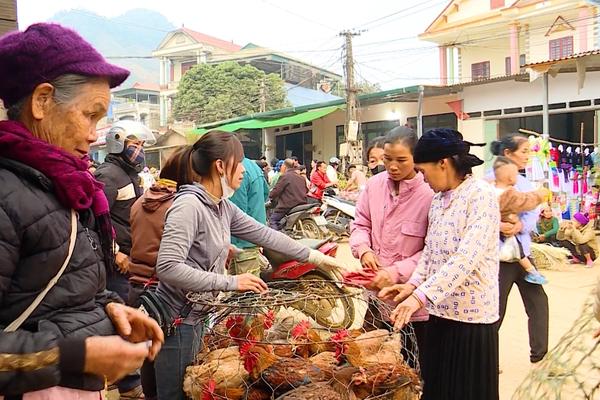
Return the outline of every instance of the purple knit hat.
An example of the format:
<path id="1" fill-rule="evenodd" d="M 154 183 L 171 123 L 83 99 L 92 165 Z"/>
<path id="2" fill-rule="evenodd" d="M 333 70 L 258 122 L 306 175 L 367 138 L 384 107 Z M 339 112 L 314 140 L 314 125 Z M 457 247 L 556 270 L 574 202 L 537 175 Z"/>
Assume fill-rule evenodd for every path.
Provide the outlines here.
<path id="1" fill-rule="evenodd" d="M 580 223 L 580 224 L 585 226 L 586 225 L 589 223 L 589 219 L 588 216 L 582 213 L 578 212 L 579 213 L 574 214 L 573 219 Z"/>
<path id="2" fill-rule="evenodd" d="M 57 24 L 45 23 L 32 24 L 23 32 L 12 32 L 0 37 L 0 75 L 6 79 L 0 79 L 0 97 L 7 109 L 33 92 L 36 86 L 42 83 L 49 82 L 65 74 L 75 74 L 92 77 L 102 77 L 108 79 L 111 88 L 118 86 L 129 76 L 129 70 L 110 64 L 86 41 L 76 32 Z"/>

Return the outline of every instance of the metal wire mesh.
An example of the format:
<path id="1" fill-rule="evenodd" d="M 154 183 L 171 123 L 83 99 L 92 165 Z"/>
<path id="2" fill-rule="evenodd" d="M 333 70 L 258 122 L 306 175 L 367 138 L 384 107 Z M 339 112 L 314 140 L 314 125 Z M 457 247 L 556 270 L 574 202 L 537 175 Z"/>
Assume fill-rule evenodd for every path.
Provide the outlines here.
<path id="1" fill-rule="evenodd" d="M 600 354 L 598 340 L 593 338 L 593 334 L 598 328 L 598 324 L 593 315 L 593 301 L 589 300 L 586 304 L 581 314 L 570 329 L 560 340 L 557 346 L 553 348 L 539 364 L 535 366 L 514 393 L 512 398 L 516 400 L 539 399 L 551 400 L 600 399 Z"/>
<path id="2" fill-rule="evenodd" d="M 418 353 L 414 331 L 410 325 L 399 332 L 394 332 L 388 324 L 391 307 L 360 288 L 324 280 L 282 281 L 269 283 L 269 292 L 262 295 L 251 293 L 228 293 L 213 299 L 190 294 L 189 299 L 211 309 L 210 322 L 203 339 L 204 347 L 193 366 L 188 367 L 184 383 L 184 390 L 192 399 L 323 399 L 381 399 L 412 400 L 420 398 L 421 387 Z"/>

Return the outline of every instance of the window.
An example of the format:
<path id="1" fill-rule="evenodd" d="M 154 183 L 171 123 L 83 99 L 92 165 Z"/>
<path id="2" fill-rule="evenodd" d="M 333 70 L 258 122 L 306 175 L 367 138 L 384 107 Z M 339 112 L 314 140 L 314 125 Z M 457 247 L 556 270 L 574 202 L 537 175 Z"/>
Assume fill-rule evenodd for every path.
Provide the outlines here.
<path id="1" fill-rule="evenodd" d="M 561 38 L 552 40 L 549 41 L 549 58 L 553 60 L 563 58 L 569 56 L 573 54 L 573 36 L 569 36 Z"/>
<path id="2" fill-rule="evenodd" d="M 191 62 L 185 62 L 181 64 L 181 74 L 182 76 L 190 69 L 197 64 L 195 63 L 197 62 L 193 61 Z"/>
<path id="3" fill-rule="evenodd" d="M 526 63 L 526 56 L 525 54 L 521 54 L 519 57 L 519 66 L 521 67 L 525 65 Z"/>
<path id="4" fill-rule="evenodd" d="M 471 79 L 474 81 L 479 80 L 485 79 L 489 79 L 490 77 L 490 62 L 488 61 L 484 61 L 486 62 L 475 63 L 471 65 L 472 73 Z"/>
<path id="5" fill-rule="evenodd" d="M 505 1 L 503 0 L 490 0 L 490 7 L 491 9 L 495 9 L 499 8 L 504 7 L 505 3 Z"/>
<path id="6" fill-rule="evenodd" d="M 363 141 L 363 150 L 367 148 L 370 141 L 374 138 L 380 136 L 384 136 L 390 130 L 400 125 L 399 120 L 389 120 L 387 121 L 378 121 L 362 123 L 360 126 L 358 139 Z M 344 125 L 338 125 L 336 128 L 336 152 L 338 152 L 340 144 L 345 143 L 345 138 Z"/>
<path id="7" fill-rule="evenodd" d="M 506 57 L 505 60 L 505 69 L 506 75 L 511 75 L 511 57 Z"/>
<path id="8" fill-rule="evenodd" d="M 436 128 L 442 128 L 457 129 L 457 116 L 453 113 L 443 113 L 445 114 L 440 114 L 423 116 L 423 132 L 426 132 L 431 129 Z M 408 124 L 412 129 L 417 129 L 417 117 L 411 117 L 406 119 Z"/>
<path id="9" fill-rule="evenodd" d="M 554 114 L 550 114 L 549 119 L 549 127 L 553 138 L 575 142 L 580 142 L 580 134 L 581 124 L 584 123 L 584 142 L 594 142 L 594 111 L 584 111 L 582 112 L 577 112 Z M 519 128 L 541 132 L 543 128 L 541 115 L 532 116 L 509 118 L 499 120 L 499 138 L 518 131 Z"/>

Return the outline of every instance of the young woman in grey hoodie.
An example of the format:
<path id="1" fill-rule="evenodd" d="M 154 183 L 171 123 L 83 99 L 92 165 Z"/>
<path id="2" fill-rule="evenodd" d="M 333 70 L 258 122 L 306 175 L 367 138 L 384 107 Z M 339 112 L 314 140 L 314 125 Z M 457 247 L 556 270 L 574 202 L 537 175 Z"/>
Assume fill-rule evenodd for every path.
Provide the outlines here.
<path id="1" fill-rule="evenodd" d="M 213 131 L 204 135 L 194 145 L 189 159 L 197 176 L 194 183 L 181 186 L 167 215 L 156 268 L 159 281 L 158 294 L 168 306 L 173 316 L 177 315 L 186 303 L 186 292 L 248 291 L 260 293 L 267 291 L 267 284 L 253 274 L 225 275 L 224 272 L 232 235 L 266 248 L 287 254 L 294 259 L 336 269 L 340 267 L 335 259 L 304 246 L 284 235 L 257 222 L 227 200 L 241 184 L 244 172 L 242 162 L 244 155 L 242 145 L 234 135 L 226 132 Z M 200 308 L 192 310 L 172 336 L 167 337 L 155 363 L 158 399 L 185 399 L 182 387 L 185 370 L 201 347 L 202 329 L 206 316 Z"/>

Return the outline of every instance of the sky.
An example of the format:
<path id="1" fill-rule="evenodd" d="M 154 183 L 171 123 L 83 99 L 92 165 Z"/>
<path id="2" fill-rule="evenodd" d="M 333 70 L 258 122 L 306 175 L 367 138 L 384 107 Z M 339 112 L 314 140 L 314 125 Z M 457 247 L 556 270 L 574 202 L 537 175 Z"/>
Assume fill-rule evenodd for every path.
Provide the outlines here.
<path id="1" fill-rule="evenodd" d="M 144 8 L 158 11 L 176 26 L 182 26 L 243 45 L 250 42 L 282 52 L 342 74 L 341 48 L 344 40 L 338 34 L 346 29 L 361 33 L 353 39 L 357 79 L 379 84 L 383 90 L 421 84 L 439 82 L 439 55 L 435 44 L 418 40 L 416 36 L 423 32 L 448 3 L 448 0 L 405 0 L 401 1 L 381 0 L 362 1 L 352 0 L 221 0 L 217 1 L 149 0 L 104 0 L 98 1 L 64 0 L 43 1 L 31 0 L 18 0 L 19 27 L 23 29 L 34 22 L 46 21 L 59 11 L 73 9 L 89 10 L 105 17 L 115 17 L 135 8 Z"/>

